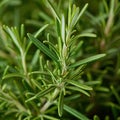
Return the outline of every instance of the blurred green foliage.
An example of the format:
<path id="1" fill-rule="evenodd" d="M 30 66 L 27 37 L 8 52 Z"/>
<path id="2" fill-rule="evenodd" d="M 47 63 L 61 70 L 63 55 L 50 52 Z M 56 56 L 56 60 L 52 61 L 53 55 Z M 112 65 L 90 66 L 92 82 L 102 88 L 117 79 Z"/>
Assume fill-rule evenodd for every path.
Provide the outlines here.
<path id="1" fill-rule="evenodd" d="M 46 51 L 40 51 L 28 40 L 27 33 L 32 33 L 33 35 L 37 35 L 39 29 L 43 27 L 44 25 L 49 24 L 45 30 L 38 35 L 38 39 L 43 40 L 49 39 L 52 44 L 57 44 L 58 35 L 56 32 L 56 17 L 52 12 L 49 5 L 47 4 L 47 0 L 1 0 L 0 3 L 0 116 L 1 120 L 13 120 L 19 117 L 19 120 L 28 115 L 24 120 L 43 120 L 43 118 L 50 120 L 58 119 L 67 120 L 80 119 L 79 117 L 86 119 L 103 120 L 120 120 L 120 86 L 119 88 L 120 80 L 120 1 L 118 0 L 71 0 L 72 4 L 74 3 L 81 11 L 85 4 L 88 3 L 88 7 L 78 22 L 74 27 L 75 31 L 74 36 L 79 34 L 90 33 L 95 33 L 97 37 L 85 37 L 79 38 L 75 44 L 80 46 L 80 50 L 78 49 L 76 53 L 72 53 L 78 61 L 94 55 L 99 54 L 106 53 L 105 57 L 95 62 L 90 63 L 77 69 L 78 68 L 73 69 L 73 77 L 77 79 L 78 71 L 80 74 L 80 83 L 84 83 L 85 85 L 93 88 L 93 90 L 89 92 L 91 97 L 85 97 L 86 91 L 78 92 L 71 92 L 73 87 L 69 86 L 64 101 L 63 102 L 69 106 L 64 106 L 63 116 L 60 118 L 58 115 L 56 106 L 51 106 L 46 113 L 46 116 L 43 117 L 33 116 L 30 114 L 33 112 L 35 115 L 39 113 L 39 105 L 35 105 L 35 103 L 40 104 L 38 98 L 29 103 L 24 102 L 29 98 L 33 96 L 32 92 L 37 94 L 39 90 L 44 89 L 40 87 L 42 83 L 43 84 L 49 83 L 52 81 L 45 81 L 48 79 L 54 79 L 54 76 L 50 77 L 48 74 L 45 76 L 46 72 L 52 75 L 51 71 L 47 71 L 42 65 L 47 65 L 44 67 L 48 67 L 55 72 L 57 68 L 47 55 L 45 55 Z M 63 13 L 66 21 L 68 20 L 68 14 L 69 1 L 65 0 L 49 0 L 54 7 L 59 16 Z M 16 107 L 14 107 L 8 103 L 6 103 L 7 100 L 12 102 L 16 102 L 20 109 L 28 112 L 23 112 L 20 117 L 21 110 L 18 114 L 14 115 L 16 111 Z M 16 30 L 18 33 L 18 37 L 21 43 L 16 43 L 16 40 L 11 39 L 11 30 L 14 34 L 14 39 L 16 35 Z M 24 81 L 23 83 L 23 76 L 26 80 L 30 79 L 27 75 L 27 71 L 31 74 L 31 83 Z M 50 95 L 40 101 L 42 105 L 48 99 Z M 45 92 L 52 91 L 52 88 L 47 88 Z M 49 44 L 45 43 L 46 46 L 51 49 Z M 9 114 L 8 110 L 12 113 L 12 109 L 14 114 Z M 18 105 L 17 101 L 19 101 L 22 106 Z M 41 80 L 41 76 L 43 78 L 42 82 L 37 82 Z M 30 86 L 34 83 L 33 88 Z M 74 59 L 70 60 L 74 63 Z M 15 101 L 12 101 L 12 97 L 13 97 Z M 33 73 L 38 70 L 38 73 Z M 32 108 L 34 111 L 30 112 Z M 22 47 L 22 52 L 20 48 L 20 47 Z M 55 67 L 54 71 L 52 67 Z M 16 93 L 12 93 L 13 90 Z M 4 95 L 5 99 L 2 99 Z M 17 99 L 16 96 L 20 96 Z M 67 21 L 65 24 L 68 25 Z M 24 51 L 26 53 L 24 56 Z M 60 93 L 60 98 L 62 93 Z M 71 110 L 73 114 L 70 113 Z M 17 28 L 12 27 L 16 26 Z M 25 76 L 22 75 L 25 73 Z M 22 78 L 22 82 L 20 81 Z M 35 78 L 35 82 L 33 81 Z M 48 32 L 50 35 L 49 37 Z M 44 73 L 39 72 L 41 71 Z"/>

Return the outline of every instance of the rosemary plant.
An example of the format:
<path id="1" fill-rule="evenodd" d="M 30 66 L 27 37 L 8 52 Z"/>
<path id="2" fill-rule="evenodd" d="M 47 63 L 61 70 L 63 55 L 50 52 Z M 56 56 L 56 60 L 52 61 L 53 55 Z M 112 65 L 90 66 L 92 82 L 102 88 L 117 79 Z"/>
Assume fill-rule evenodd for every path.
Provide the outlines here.
<path id="1" fill-rule="evenodd" d="M 115 0 L 111 0 L 110 9 L 108 9 L 107 2 L 103 0 L 103 3 L 108 14 L 103 17 L 101 17 L 104 27 L 104 34 L 98 44 L 100 45 L 95 52 L 95 47 L 91 46 L 88 39 L 92 39 L 95 40 L 100 38 L 97 32 L 96 28 L 84 30 L 80 28 L 81 20 L 82 16 L 88 7 L 88 3 L 81 8 L 77 7 L 72 0 L 66 1 L 65 0 L 63 10 L 60 10 L 60 6 L 62 5 L 62 0 L 59 1 L 58 8 L 56 7 L 57 5 L 51 0 L 36 0 L 37 5 L 40 6 L 43 11 L 46 11 L 38 14 L 32 15 L 30 13 L 32 19 L 28 19 L 30 16 L 26 20 L 24 25 L 19 26 L 21 17 L 19 13 L 21 4 L 26 3 L 21 0 L 17 2 L 13 0 L 11 4 L 9 0 L 7 1 L 3 0 L 0 4 L 0 8 L 4 7 L 3 12 L 5 5 L 19 6 L 16 12 L 16 9 L 14 9 L 15 15 L 15 18 L 12 24 L 16 25 L 18 27 L 11 27 L 1 24 L 6 23 L 2 18 L 0 24 L 0 43 L 1 41 L 0 50 L 0 116 L 1 120 L 74 120 L 90 120 L 89 115 L 87 115 L 92 109 L 95 105 L 95 103 L 90 103 L 94 98 L 95 94 L 99 93 L 98 99 L 109 93 L 105 100 L 110 98 L 110 90 L 117 100 L 120 103 L 120 98 L 118 93 L 114 86 L 110 84 L 110 89 L 109 88 L 102 86 L 104 78 L 104 75 L 108 72 L 107 69 L 103 70 L 106 66 L 102 65 L 109 59 L 111 55 L 109 51 L 110 49 L 105 48 L 107 43 L 109 39 L 114 34 L 109 34 L 112 28 L 114 19 L 114 12 Z M 88 26 L 94 25 L 99 23 L 99 18 L 95 18 L 87 11 L 83 17 L 88 17 L 90 18 L 92 22 L 88 22 Z M 120 107 L 110 101 L 106 106 L 112 105 L 117 107 L 112 107 L 114 112 Z M 99 116 L 93 114 L 92 118 L 95 120 L 99 120 Z M 88 50 L 92 47 L 93 53 L 87 55 Z M 101 64 L 101 61 L 94 62 L 99 59 L 103 58 L 104 63 Z M 106 116 L 105 120 L 109 120 L 109 117 Z M 119 11 L 119 5 L 116 9 L 116 11 Z M 91 67 L 88 65 L 90 62 L 93 66 Z M 119 63 L 118 64 L 117 71 L 119 71 Z M 84 53 L 83 51 L 84 46 L 86 46 Z M 102 48 L 101 46 L 104 41 L 104 45 Z M 104 94 L 100 95 L 101 90 Z M 105 21 L 108 16 L 108 22 Z M 31 30 L 26 30 L 25 28 L 29 28 Z M 34 12 L 39 11 L 37 8 Z M 39 21 L 39 17 L 43 18 Z M 119 30 L 118 26 L 115 30 Z M 99 37 L 95 37 L 97 33 Z M 31 23 L 31 28 L 28 27 Z M 42 7 L 44 3 L 45 8 Z M 86 18 L 82 19 L 86 21 Z M 119 61 L 119 55 L 117 60 Z M 96 102 L 97 100 L 97 94 L 96 96 Z M 90 101 L 87 104 L 86 101 Z M 29 8 L 30 10 L 31 2 Z M 47 10 L 47 14 L 45 13 Z M 0 15 L 2 14 L 0 11 Z M 100 65 L 102 66 L 100 69 Z M 114 118 L 116 118 L 117 114 Z M 107 52 L 107 58 L 106 55 Z"/>

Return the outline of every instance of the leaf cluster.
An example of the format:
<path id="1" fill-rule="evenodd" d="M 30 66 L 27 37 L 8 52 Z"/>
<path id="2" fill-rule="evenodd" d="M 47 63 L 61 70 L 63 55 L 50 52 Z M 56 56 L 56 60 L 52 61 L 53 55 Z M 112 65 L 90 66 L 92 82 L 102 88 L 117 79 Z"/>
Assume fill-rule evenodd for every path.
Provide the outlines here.
<path id="1" fill-rule="evenodd" d="M 92 119 L 97 120 L 101 119 L 110 120 L 110 118 L 115 119 L 119 119 L 120 102 L 120 98 L 119 94 L 120 90 L 118 86 L 119 82 L 120 68 L 119 39 L 120 19 L 119 14 L 120 2 L 117 0 L 110 0 L 110 2 L 103 0 L 98 4 L 98 8 L 91 9 L 89 1 L 80 8 L 75 5 L 82 5 L 81 2 L 71 0 L 67 1 L 61 0 L 57 1 L 53 0 L 35 0 L 29 2 L 22 0 L 2 0 L 0 3 L 0 43 L 0 115 L 1 119 L 10 120 L 16 119 L 21 120 L 58 120 L 62 119 L 68 120 L 72 119 L 87 120 Z M 93 9 L 97 9 L 95 15 Z M 3 12 L 7 13 L 3 16 Z M 11 26 L 17 26 L 15 27 L 9 27 Z M 95 0 L 92 1 L 96 3 Z"/>

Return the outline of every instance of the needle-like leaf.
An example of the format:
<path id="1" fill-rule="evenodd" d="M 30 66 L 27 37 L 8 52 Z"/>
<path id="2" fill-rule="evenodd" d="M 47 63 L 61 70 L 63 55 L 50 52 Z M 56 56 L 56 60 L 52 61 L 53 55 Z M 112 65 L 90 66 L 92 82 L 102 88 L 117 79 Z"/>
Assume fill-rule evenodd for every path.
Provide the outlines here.
<path id="1" fill-rule="evenodd" d="M 80 120 L 90 120 L 88 118 L 81 113 L 70 107 L 66 105 L 64 105 L 64 110 L 66 111 Z"/>
<path id="2" fill-rule="evenodd" d="M 60 18 L 56 10 L 50 1 L 51 0 L 48 0 L 48 4 L 49 4 L 51 10 L 52 10 L 54 17 L 56 17 L 57 18 L 59 22 L 61 22 L 60 19 Z"/>
<path id="3" fill-rule="evenodd" d="M 31 41 L 43 52 L 53 60 L 57 62 L 58 64 L 58 59 L 57 55 L 46 46 L 40 41 L 33 36 L 32 34 L 28 33 L 28 36 Z"/>
<path id="4" fill-rule="evenodd" d="M 106 54 L 100 54 L 96 55 L 86 58 L 75 63 L 68 67 L 70 68 L 75 67 L 88 63 L 99 59 L 103 57 L 105 57 Z"/>
<path id="5" fill-rule="evenodd" d="M 86 85 L 85 85 L 73 80 L 68 80 L 67 82 L 70 84 L 80 88 L 80 89 L 87 90 L 92 90 L 92 88 Z"/>
<path id="6" fill-rule="evenodd" d="M 63 90 L 61 90 L 60 93 L 58 101 L 58 113 L 60 117 L 62 116 L 63 112 L 63 106 L 64 94 Z"/>

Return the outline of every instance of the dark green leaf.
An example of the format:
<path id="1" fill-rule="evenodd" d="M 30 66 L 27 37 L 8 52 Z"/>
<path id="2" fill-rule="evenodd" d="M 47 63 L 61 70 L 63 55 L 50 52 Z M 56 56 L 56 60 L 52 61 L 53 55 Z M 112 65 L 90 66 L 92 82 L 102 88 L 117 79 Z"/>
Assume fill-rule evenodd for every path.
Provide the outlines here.
<path id="1" fill-rule="evenodd" d="M 111 88 L 112 92 L 116 98 L 116 99 L 120 105 L 120 96 L 116 89 L 115 89 L 113 85 L 111 85 Z"/>
<path id="2" fill-rule="evenodd" d="M 56 27 L 57 33 L 60 38 L 61 34 L 61 30 L 60 32 L 61 26 L 61 25 L 57 19 L 56 20 Z"/>
<path id="3" fill-rule="evenodd" d="M 71 96 L 66 97 L 64 100 L 65 102 L 75 100 L 75 99 L 79 99 L 81 95 L 78 93 L 76 94 L 75 94 Z"/>
<path id="4" fill-rule="evenodd" d="M 66 111 L 80 120 L 89 120 L 86 116 L 72 108 L 66 105 L 64 105 L 64 110 Z"/>
<path id="5" fill-rule="evenodd" d="M 33 36 L 33 35 L 29 33 L 28 36 L 31 41 L 43 52 L 53 60 L 57 62 L 58 64 L 58 59 L 57 55 L 46 46 L 40 41 Z"/>
<path id="6" fill-rule="evenodd" d="M 44 43 L 49 45 L 49 49 L 55 52 L 56 55 L 59 56 L 57 49 L 56 49 L 54 44 L 48 41 L 44 41 Z"/>

